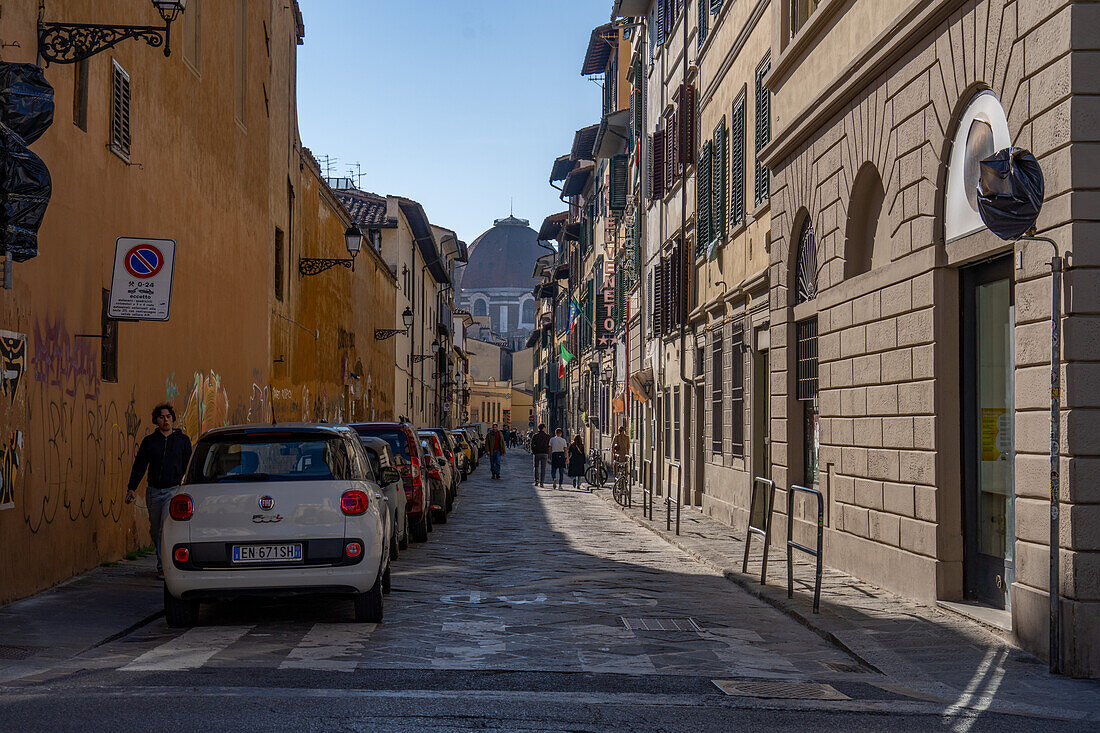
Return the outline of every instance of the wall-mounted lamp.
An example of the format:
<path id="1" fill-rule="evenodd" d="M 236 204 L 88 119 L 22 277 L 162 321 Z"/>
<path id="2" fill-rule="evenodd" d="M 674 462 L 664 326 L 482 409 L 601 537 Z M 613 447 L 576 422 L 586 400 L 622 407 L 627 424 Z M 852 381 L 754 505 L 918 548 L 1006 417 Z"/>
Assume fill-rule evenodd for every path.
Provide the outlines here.
<path id="1" fill-rule="evenodd" d="M 377 340 L 385 340 L 397 334 L 401 333 L 407 335 L 413 323 L 413 313 L 410 307 L 406 307 L 402 314 L 402 321 L 405 327 L 405 330 L 397 329 L 375 329 L 373 337 Z"/>
<path id="2" fill-rule="evenodd" d="M 432 358 L 438 353 L 440 346 L 438 340 L 433 340 L 431 347 L 432 353 L 423 355 L 414 355 L 411 357 L 412 363 L 419 363 L 427 359 Z"/>
<path id="3" fill-rule="evenodd" d="M 165 22 L 165 27 L 124 25 L 116 26 L 101 24 L 44 22 L 40 20 L 38 26 L 38 55 L 48 63 L 70 64 L 84 60 L 129 38 L 142 40 L 152 47 L 159 47 L 163 45 L 165 58 L 170 56 L 170 26 L 185 9 L 187 0 L 151 0 L 152 4 Z"/>
<path id="4" fill-rule="evenodd" d="M 356 224 L 352 224 L 344 233 L 345 243 L 351 258 L 307 258 L 299 257 L 299 272 L 301 276 L 311 276 L 316 275 L 334 266 L 341 265 L 354 271 L 354 261 L 361 248 L 363 239 L 363 233 Z"/>

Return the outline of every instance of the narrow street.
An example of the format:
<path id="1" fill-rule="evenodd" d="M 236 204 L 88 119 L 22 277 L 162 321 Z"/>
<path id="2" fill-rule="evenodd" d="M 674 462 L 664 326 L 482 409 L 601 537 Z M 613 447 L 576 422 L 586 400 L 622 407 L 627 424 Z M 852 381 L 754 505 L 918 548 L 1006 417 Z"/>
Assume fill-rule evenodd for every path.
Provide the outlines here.
<path id="1" fill-rule="evenodd" d="M 393 585 L 380 626 L 352 624 L 350 604 L 343 601 L 236 602 L 204 607 L 202 625 L 184 632 L 168 628 L 162 617 L 33 676 L 11 679 L 0 690 L 0 715 L 5 729 L 94 730 L 110 725 L 138 729 L 249 729 L 524 730 L 723 730 L 739 726 L 787 730 L 1029 730 L 1034 719 L 970 711 L 910 695 L 886 677 L 863 669 L 856 660 L 634 523 L 585 490 L 534 488 L 529 478 L 529 458 L 519 451 L 504 458 L 504 481 L 491 481 L 482 469 L 464 484 L 448 524 L 437 525 L 426 546 L 411 546 L 394 565 Z M 1079 729 L 1080 722 L 1043 721 L 1044 730 Z"/>

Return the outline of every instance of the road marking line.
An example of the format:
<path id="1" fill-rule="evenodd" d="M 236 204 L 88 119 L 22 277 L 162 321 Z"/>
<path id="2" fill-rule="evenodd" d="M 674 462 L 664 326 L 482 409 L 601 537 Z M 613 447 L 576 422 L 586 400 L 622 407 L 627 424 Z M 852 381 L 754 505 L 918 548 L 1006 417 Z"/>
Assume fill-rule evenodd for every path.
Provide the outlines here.
<path id="1" fill-rule="evenodd" d="M 253 627 L 249 626 L 231 626 L 229 627 L 211 627 L 191 629 L 178 637 L 143 654 L 127 665 L 119 671 L 179 671 L 200 668 L 219 652 L 224 650 L 244 636 Z"/>
<path id="2" fill-rule="evenodd" d="M 306 669 L 336 671 L 354 671 L 357 667 L 358 661 L 334 658 L 352 656 L 362 649 L 366 636 L 377 628 L 377 624 L 317 623 L 289 653 L 287 658 L 280 664 L 279 669 Z"/>

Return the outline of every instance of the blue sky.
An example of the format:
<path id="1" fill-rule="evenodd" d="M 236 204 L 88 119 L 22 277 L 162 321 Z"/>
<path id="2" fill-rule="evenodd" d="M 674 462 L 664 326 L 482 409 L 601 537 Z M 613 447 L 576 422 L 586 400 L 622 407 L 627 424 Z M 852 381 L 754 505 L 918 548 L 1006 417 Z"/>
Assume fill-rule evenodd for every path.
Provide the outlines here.
<path id="1" fill-rule="evenodd" d="M 319 157 L 327 154 L 339 158 L 332 175 L 348 176 L 349 163 L 361 162 L 363 190 L 407 196 L 421 202 L 433 223 L 453 229 L 468 243 L 508 212 L 511 198 L 517 216 L 529 219 L 536 230 L 544 217 L 565 208 L 547 182 L 553 158 L 569 151 L 574 131 L 599 120 L 600 88 L 579 74 L 591 29 L 609 20 L 610 0 L 429 0 L 398 2 L 375 0 L 302 0 L 306 37 L 298 58 L 299 124 L 303 143 Z"/>

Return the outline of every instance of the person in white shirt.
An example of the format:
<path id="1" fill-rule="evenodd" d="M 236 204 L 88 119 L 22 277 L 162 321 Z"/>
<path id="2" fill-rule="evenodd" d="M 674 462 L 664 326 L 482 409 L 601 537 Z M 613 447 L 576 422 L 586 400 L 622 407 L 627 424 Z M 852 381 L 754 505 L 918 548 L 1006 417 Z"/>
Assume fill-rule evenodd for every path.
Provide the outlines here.
<path id="1" fill-rule="evenodd" d="M 551 474 L 555 489 L 559 489 L 564 482 L 566 463 L 566 458 L 567 442 L 562 435 L 562 428 L 557 428 L 554 435 L 550 440 Z"/>

